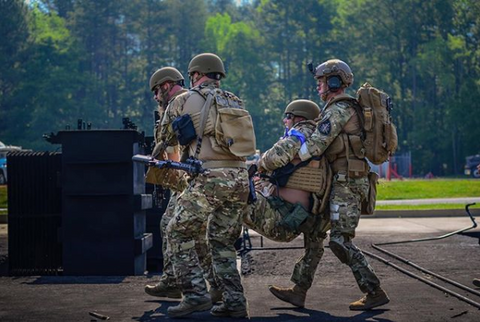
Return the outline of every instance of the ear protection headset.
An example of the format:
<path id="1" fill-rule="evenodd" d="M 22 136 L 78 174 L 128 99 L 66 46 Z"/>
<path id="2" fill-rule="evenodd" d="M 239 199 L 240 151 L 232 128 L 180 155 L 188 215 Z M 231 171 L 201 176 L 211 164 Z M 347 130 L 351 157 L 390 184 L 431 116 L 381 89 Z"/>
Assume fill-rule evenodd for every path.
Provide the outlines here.
<path id="1" fill-rule="evenodd" d="M 328 89 L 332 92 L 337 92 L 342 86 L 342 81 L 340 77 L 341 76 L 335 75 L 333 76 L 331 76 L 327 77 L 327 83 Z"/>

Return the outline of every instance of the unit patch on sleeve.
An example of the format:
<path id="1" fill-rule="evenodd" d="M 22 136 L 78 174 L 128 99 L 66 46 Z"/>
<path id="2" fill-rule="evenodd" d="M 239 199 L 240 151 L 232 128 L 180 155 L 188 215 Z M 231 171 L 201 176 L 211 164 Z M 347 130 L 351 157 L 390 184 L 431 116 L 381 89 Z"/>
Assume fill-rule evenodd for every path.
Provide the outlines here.
<path id="1" fill-rule="evenodd" d="M 331 124 L 329 119 L 322 121 L 317 127 L 319 132 L 324 135 L 329 135 L 331 130 Z"/>

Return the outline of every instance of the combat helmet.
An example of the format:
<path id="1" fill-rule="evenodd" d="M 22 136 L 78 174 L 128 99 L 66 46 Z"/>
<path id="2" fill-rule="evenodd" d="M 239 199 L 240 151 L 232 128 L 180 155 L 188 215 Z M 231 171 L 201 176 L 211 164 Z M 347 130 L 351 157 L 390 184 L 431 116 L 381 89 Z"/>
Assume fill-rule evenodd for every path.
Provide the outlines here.
<path id="1" fill-rule="evenodd" d="M 152 91 L 156 88 L 155 87 L 168 81 L 175 82 L 173 83 L 178 83 L 182 86 L 184 86 L 184 78 L 180 72 L 175 68 L 171 67 L 164 67 L 154 72 L 150 79 L 150 87 Z"/>
<path id="2" fill-rule="evenodd" d="M 285 110 L 284 114 L 290 113 L 296 116 L 300 116 L 305 118 L 308 120 L 313 120 L 318 117 L 320 113 L 320 109 L 318 105 L 312 101 L 304 99 L 300 99 L 292 101 L 288 104 Z"/>
<path id="3" fill-rule="evenodd" d="M 210 53 L 204 53 L 196 56 L 191 60 L 188 67 L 188 72 L 190 76 L 194 72 L 199 72 L 206 75 L 210 78 L 216 79 L 218 80 L 222 78 L 226 77 L 226 74 L 223 62 L 217 55 Z"/>
<path id="4" fill-rule="evenodd" d="M 351 86 L 353 84 L 354 76 L 349 66 L 344 62 L 338 59 L 331 59 L 321 64 L 316 67 L 314 77 L 317 79 L 323 77 L 335 76 L 335 75 L 339 76 L 343 84 L 347 87 Z"/>

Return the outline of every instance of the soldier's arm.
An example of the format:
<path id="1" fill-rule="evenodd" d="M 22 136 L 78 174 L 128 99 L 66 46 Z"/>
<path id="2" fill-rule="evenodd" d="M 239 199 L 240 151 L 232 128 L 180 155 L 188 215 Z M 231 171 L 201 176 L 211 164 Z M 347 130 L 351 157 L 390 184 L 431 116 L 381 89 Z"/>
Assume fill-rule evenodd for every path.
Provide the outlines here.
<path id="1" fill-rule="evenodd" d="M 160 130 L 159 139 L 152 152 L 152 156 L 156 158 L 165 152 L 169 152 L 172 148 L 178 145 L 178 142 L 172 128 L 172 123 L 175 118 L 179 115 L 181 107 L 179 103 L 176 99 L 173 99 L 167 107 L 160 122 Z"/>
<path id="2" fill-rule="evenodd" d="M 289 132 L 290 134 L 276 142 L 272 148 L 268 150 L 264 153 L 259 161 L 259 167 L 264 169 L 268 171 L 272 171 L 276 169 L 284 166 L 291 162 L 295 157 L 299 151 L 301 146 L 305 142 L 305 138 L 311 136 L 312 130 L 309 131 L 307 127 L 294 127 L 292 131 Z"/>
<path id="3" fill-rule="evenodd" d="M 322 156 L 329 146 L 341 132 L 346 124 L 356 111 L 353 108 L 336 105 L 332 105 L 326 112 L 323 118 L 318 123 L 317 127 L 312 135 L 302 145 L 298 154 L 301 160 L 304 161 L 316 156 Z"/>

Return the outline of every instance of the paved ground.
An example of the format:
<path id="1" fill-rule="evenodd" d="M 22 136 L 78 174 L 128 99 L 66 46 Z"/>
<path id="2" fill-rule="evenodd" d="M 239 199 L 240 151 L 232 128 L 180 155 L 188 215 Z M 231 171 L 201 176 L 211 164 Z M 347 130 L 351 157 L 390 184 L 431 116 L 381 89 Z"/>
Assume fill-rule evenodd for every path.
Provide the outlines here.
<path id="1" fill-rule="evenodd" d="M 312 288 L 309 292 L 305 309 L 297 309 L 274 298 L 267 289 L 267 284 L 289 285 L 289 277 L 296 259 L 302 253 L 301 249 L 252 250 L 243 260 L 243 283 L 249 303 L 251 320 L 256 321 L 429 321 L 480 321 L 480 309 L 407 275 L 375 259 L 369 257 L 370 264 L 374 267 L 391 299 L 390 303 L 382 308 L 368 312 L 354 312 L 348 310 L 348 304 L 361 296 L 350 270 L 339 262 L 327 248 Z M 94 311 L 107 316 L 113 321 L 151 321 L 174 320 L 164 316 L 167 308 L 177 302 L 150 297 L 143 292 L 143 286 L 159 279 L 156 275 L 119 277 L 18 277 L 0 276 L 0 321 L 96 321 L 87 313 Z M 480 229 L 476 228 L 465 233 L 434 241 L 390 245 L 382 247 L 434 272 L 479 291 L 471 283 L 473 277 L 480 277 L 480 249 L 479 245 Z M 357 245 L 365 251 L 379 255 L 417 275 L 459 293 L 469 300 L 480 303 L 480 296 L 469 293 L 406 265 L 372 248 L 371 243 L 378 243 L 444 235 L 448 232 L 471 226 L 469 217 L 429 218 L 365 218 L 361 222 L 356 239 Z M 6 248 L 6 225 L 0 225 L 0 271 L 5 272 Z M 180 321 L 222 321 L 204 312 Z M 304 240 L 299 238 L 289 244 L 280 244 L 264 240 L 264 247 L 301 246 Z M 260 245 L 260 236 L 252 234 L 251 238 L 254 246 Z M 480 215 L 478 209 L 474 215 Z"/>
<path id="2" fill-rule="evenodd" d="M 378 200 L 376 205 L 412 205 L 433 204 L 457 204 L 466 203 L 464 204 L 471 203 L 480 203 L 480 198 L 476 197 L 467 197 L 465 198 L 437 198 L 423 199 L 389 200 Z"/>

